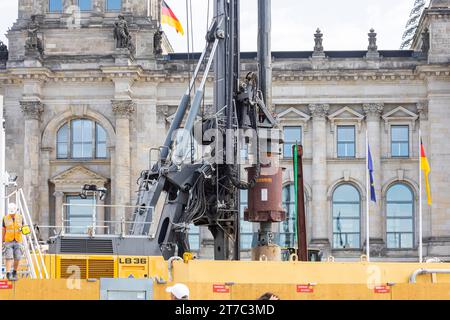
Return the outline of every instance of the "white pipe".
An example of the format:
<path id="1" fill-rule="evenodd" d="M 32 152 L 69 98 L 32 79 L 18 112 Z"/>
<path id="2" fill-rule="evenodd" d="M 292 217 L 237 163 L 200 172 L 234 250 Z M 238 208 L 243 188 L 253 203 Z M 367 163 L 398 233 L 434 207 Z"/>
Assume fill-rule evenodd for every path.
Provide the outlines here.
<path id="1" fill-rule="evenodd" d="M 423 210 L 422 191 L 423 193 L 422 186 L 422 178 L 421 157 L 421 129 L 419 129 L 419 139 L 418 143 L 419 147 L 418 151 L 419 159 L 419 262 L 423 264 Z"/>
<path id="2" fill-rule="evenodd" d="M 172 282 L 173 280 L 173 262 L 176 261 L 183 261 L 183 259 L 181 257 L 175 256 L 173 257 L 172 257 L 168 260 L 169 282 Z"/>
<path id="3" fill-rule="evenodd" d="M 419 269 L 415 271 L 410 277 L 409 283 L 413 284 L 416 283 L 416 279 L 418 275 L 429 274 L 450 274 L 450 269 Z"/>
<path id="4" fill-rule="evenodd" d="M 366 228 L 366 250 L 367 262 L 370 262 L 370 220 L 369 222 L 370 214 L 369 212 L 370 208 L 370 185 L 369 178 L 370 180 L 369 173 L 369 146 L 368 131 L 366 128 L 366 169 L 365 167 L 366 175 Z"/>

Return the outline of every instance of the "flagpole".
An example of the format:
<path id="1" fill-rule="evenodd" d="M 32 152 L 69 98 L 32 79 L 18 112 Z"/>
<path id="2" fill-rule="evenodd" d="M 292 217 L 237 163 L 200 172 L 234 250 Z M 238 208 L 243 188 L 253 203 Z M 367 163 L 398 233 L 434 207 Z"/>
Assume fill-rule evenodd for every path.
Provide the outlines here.
<path id="1" fill-rule="evenodd" d="M 423 211 L 422 206 L 423 208 L 422 197 L 422 177 L 421 156 L 421 129 L 419 129 L 419 142 L 418 140 L 419 147 L 418 151 L 419 155 L 419 262 L 423 264 Z"/>
<path id="2" fill-rule="evenodd" d="M 369 217 L 370 201 L 370 197 L 369 166 L 369 144 L 368 135 L 368 131 L 366 128 L 366 169 L 365 167 L 366 173 L 366 193 L 367 191 L 366 200 L 366 251 L 367 261 L 370 261 L 370 228 Z"/>

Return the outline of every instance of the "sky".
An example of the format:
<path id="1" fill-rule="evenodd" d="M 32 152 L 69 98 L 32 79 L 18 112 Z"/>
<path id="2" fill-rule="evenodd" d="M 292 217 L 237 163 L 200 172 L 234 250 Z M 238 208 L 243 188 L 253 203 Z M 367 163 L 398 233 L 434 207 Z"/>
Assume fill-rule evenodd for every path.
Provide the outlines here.
<path id="1" fill-rule="evenodd" d="M 368 32 L 373 27 L 378 34 L 378 46 L 380 50 L 386 50 L 399 49 L 404 28 L 415 0 L 277 0 L 272 0 L 272 51 L 311 51 L 314 46 L 314 34 L 317 28 L 321 28 L 323 35 L 324 50 L 366 50 L 368 45 Z M 214 0 L 165 0 L 178 17 L 187 32 L 186 7 L 186 2 L 192 2 L 192 30 L 194 51 L 199 51 L 203 49 L 208 16 L 207 11 L 209 2 L 211 11 Z M 257 43 L 257 0 L 241 0 L 241 51 L 255 51 Z M 0 0 L 0 40 L 7 41 L 4 35 L 17 18 L 17 0 Z M 173 28 L 167 25 L 163 25 L 163 29 L 166 33 L 173 47 L 175 52 L 187 52 L 187 33 L 183 36 L 175 32 Z"/>

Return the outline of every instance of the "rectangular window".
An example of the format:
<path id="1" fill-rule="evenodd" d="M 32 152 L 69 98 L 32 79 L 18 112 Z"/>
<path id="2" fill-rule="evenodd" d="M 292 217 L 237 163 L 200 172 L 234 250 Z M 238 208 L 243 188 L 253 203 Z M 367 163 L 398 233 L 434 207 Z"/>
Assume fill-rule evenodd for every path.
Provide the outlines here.
<path id="1" fill-rule="evenodd" d="M 49 0 L 49 12 L 56 13 L 61 13 L 63 10 L 63 0 Z"/>
<path id="2" fill-rule="evenodd" d="M 302 144 L 302 127 L 284 127 L 284 142 L 283 153 L 283 157 L 287 159 L 292 158 L 292 149 L 295 144 Z"/>
<path id="3" fill-rule="evenodd" d="M 78 196 L 67 195 L 66 198 L 66 202 L 68 205 L 66 208 L 66 212 L 64 224 L 66 227 L 66 232 L 69 234 L 86 234 L 89 227 L 93 225 L 94 207 L 94 199 L 92 196 L 82 199 Z"/>
<path id="4" fill-rule="evenodd" d="M 392 157 L 409 157 L 409 126 L 402 125 L 404 126 L 391 126 L 391 151 Z"/>
<path id="5" fill-rule="evenodd" d="M 400 214 L 393 217 L 387 217 L 387 247 L 390 249 L 412 249 L 414 245 L 413 240 L 414 239 L 413 230 L 414 229 L 413 220 L 410 216 L 408 217 Z M 391 212 L 392 208 L 390 208 L 393 204 L 388 204 L 387 212 Z M 411 209 L 412 211 L 412 205 L 410 205 Z"/>
<path id="6" fill-rule="evenodd" d="M 91 11 L 92 9 L 92 1 L 90 0 L 78 0 L 78 6 L 80 9 L 80 11 Z"/>
<path id="7" fill-rule="evenodd" d="M 107 11 L 121 11 L 122 7 L 122 0 L 107 0 Z"/>
<path id="8" fill-rule="evenodd" d="M 337 126 L 337 156 L 341 158 L 355 158 L 355 126 Z"/>
<path id="9" fill-rule="evenodd" d="M 93 158 L 93 122 L 84 120 L 73 120 L 72 123 L 72 158 L 79 159 Z"/>

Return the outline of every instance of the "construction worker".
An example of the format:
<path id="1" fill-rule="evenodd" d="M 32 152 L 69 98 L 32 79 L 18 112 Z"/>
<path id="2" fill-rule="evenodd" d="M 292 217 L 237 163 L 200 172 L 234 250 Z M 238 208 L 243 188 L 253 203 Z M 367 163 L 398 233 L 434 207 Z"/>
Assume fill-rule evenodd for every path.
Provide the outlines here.
<path id="1" fill-rule="evenodd" d="M 276 295 L 270 292 L 268 292 L 264 294 L 257 300 L 280 300 L 280 298 Z"/>
<path id="2" fill-rule="evenodd" d="M 166 291 L 167 292 L 171 294 L 171 300 L 189 300 L 189 297 L 190 293 L 189 289 L 186 285 L 182 284 L 175 284 L 174 286 L 170 287 L 167 288 Z"/>
<path id="3" fill-rule="evenodd" d="M 3 227 L 2 242 L 3 244 L 7 279 L 11 281 L 18 281 L 17 272 L 19 265 L 20 261 L 23 255 L 22 234 L 23 219 L 19 212 L 15 203 L 9 203 L 8 208 L 8 214 L 3 219 Z"/>

